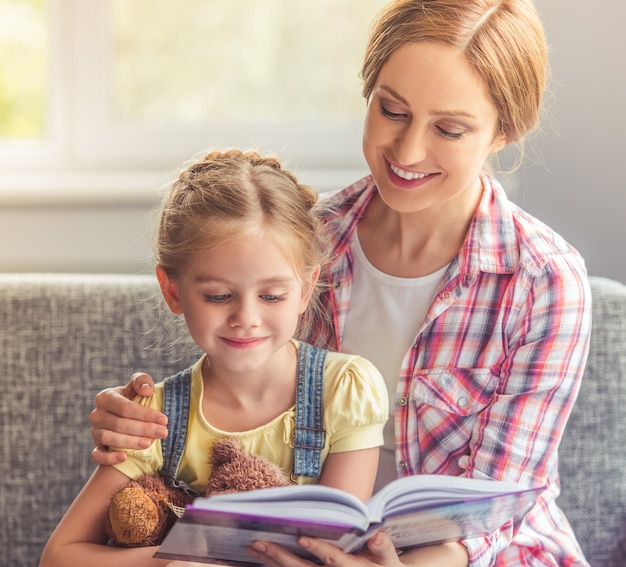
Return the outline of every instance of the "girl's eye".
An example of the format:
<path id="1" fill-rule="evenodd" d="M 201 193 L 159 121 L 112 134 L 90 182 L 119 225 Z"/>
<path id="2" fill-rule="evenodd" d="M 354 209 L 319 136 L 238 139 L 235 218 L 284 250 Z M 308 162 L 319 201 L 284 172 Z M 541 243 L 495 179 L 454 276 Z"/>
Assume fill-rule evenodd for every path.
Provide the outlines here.
<path id="1" fill-rule="evenodd" d="M 263 300 L 269 303 L 276 303 L 282 301 L 283 301 L 287 298 L 283 295 L 265 294 L 264 294 L 260 296 Z"/>
<path id="2" fill-rule="evenodd" d="M 465 132 L 452 132 L 440 126 L 436 126 L 436 128 L 440 134 L 444 137 L 452 140 L 456 140 L 462 138 L 465 134 Z"/>
<path id="3" fill-rule="evenodd" d="M 210 303 L 222 303 L 226 301 L 230 298 L 230 294 L 206 294 L 204 295 L 205 301 L 206 301 Z"/>

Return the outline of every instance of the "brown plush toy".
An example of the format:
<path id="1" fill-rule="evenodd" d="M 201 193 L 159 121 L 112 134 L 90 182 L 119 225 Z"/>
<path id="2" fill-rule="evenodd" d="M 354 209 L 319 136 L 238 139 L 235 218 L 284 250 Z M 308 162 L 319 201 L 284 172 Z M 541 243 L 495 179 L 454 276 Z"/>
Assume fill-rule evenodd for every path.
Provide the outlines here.
<path id="1" fill-rule="evenodd" d="M 167 487 L 159 476 L 145 475 L 130 482 L 112 497 L 106 518 L 106 529 L 112 545 L 123 547 L 140 547 L 160 544 L 184 508 L 194 499 L 181 490 Z M 209 496 L 214 494 L 238 492 L 290 484 L 288 478 L 279 466 L 259 456 L 246 454 L 238 440 L 233 437 L 227 437 L 215 442 L 211 451 L 210 460 L 212 471 L 204 496 Z"/>

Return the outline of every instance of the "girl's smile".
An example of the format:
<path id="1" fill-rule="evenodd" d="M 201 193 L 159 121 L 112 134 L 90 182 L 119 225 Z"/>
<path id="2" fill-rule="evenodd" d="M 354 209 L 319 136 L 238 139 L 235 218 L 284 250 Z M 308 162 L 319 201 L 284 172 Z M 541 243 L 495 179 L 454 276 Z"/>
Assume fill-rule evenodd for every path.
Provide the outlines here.
<path id="1" fill-rule="evenodd" d="M 219 376 L 223 379 L 265 379 L 285 367 L 285 356 L 293 354 L 289 339 L 294 335 L 300 315 L 306 308 L 313 285 L 302 281 L 281 249 L 267 232 L 259 232 L 230 241 L 208 250 L 196 253 L 180 276 L 165 286 L 171 308 L 174 313 L 183 314 L 192 337 L 208 356 L 211 377 Z"/>
<path id="2" fill-rule="evenodd" d="M 222 341 L 224 342 L 226 346 L 237 349 L 247 349 L 256 347 L 260 345 L 267 340 L 267 337 L 249 338 L 236 338 L 222 337 Z"/>

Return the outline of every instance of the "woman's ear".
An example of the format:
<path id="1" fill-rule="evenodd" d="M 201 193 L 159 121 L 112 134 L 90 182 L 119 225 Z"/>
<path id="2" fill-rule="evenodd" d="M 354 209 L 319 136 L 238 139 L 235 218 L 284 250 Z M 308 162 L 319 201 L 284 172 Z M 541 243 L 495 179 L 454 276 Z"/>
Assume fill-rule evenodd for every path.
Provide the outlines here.
<path id="1" fill-rule="evenodd" d="M 508 144 L 507 139 L 505 133 L 500 133 L 493 139 L 492 145 L 490 149 L 490 153 L 494 154 L 498 152 L 504 148 Z"/>
<path id="2" fill-rule="evenodd" d="M 299 313 L 301 314 L 305 312 L 307 308 L 314 291 L 321 272 L 321 267 L 318 265 L 312 272 L 307 281 L 303 281 L 302 289 L 302 293 Z"/>
<path id="3" fill-rule="evenodd" d="M 163 268 L 159 264 L 156 267 L 156 274 L 162 294 L 170 310 L 176 315 L 182 315 L 183 312 L 178 292 L 178 288 L 176 282 L 170 279 Z"/>

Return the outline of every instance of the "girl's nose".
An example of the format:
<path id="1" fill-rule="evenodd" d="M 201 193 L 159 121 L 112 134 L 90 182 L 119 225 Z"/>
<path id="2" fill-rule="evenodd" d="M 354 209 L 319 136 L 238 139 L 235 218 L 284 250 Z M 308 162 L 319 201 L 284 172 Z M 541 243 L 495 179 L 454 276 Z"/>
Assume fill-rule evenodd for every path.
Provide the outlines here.
<path id="1" fill-rule="evenodd" d="M 254 299 L 242 298 L 233 303 L 233 309 L 230 316 L 230 323 L 232 327 L 251 327 L 258 326 L 260 322 L 260 311 L 257 303 Z"/>

